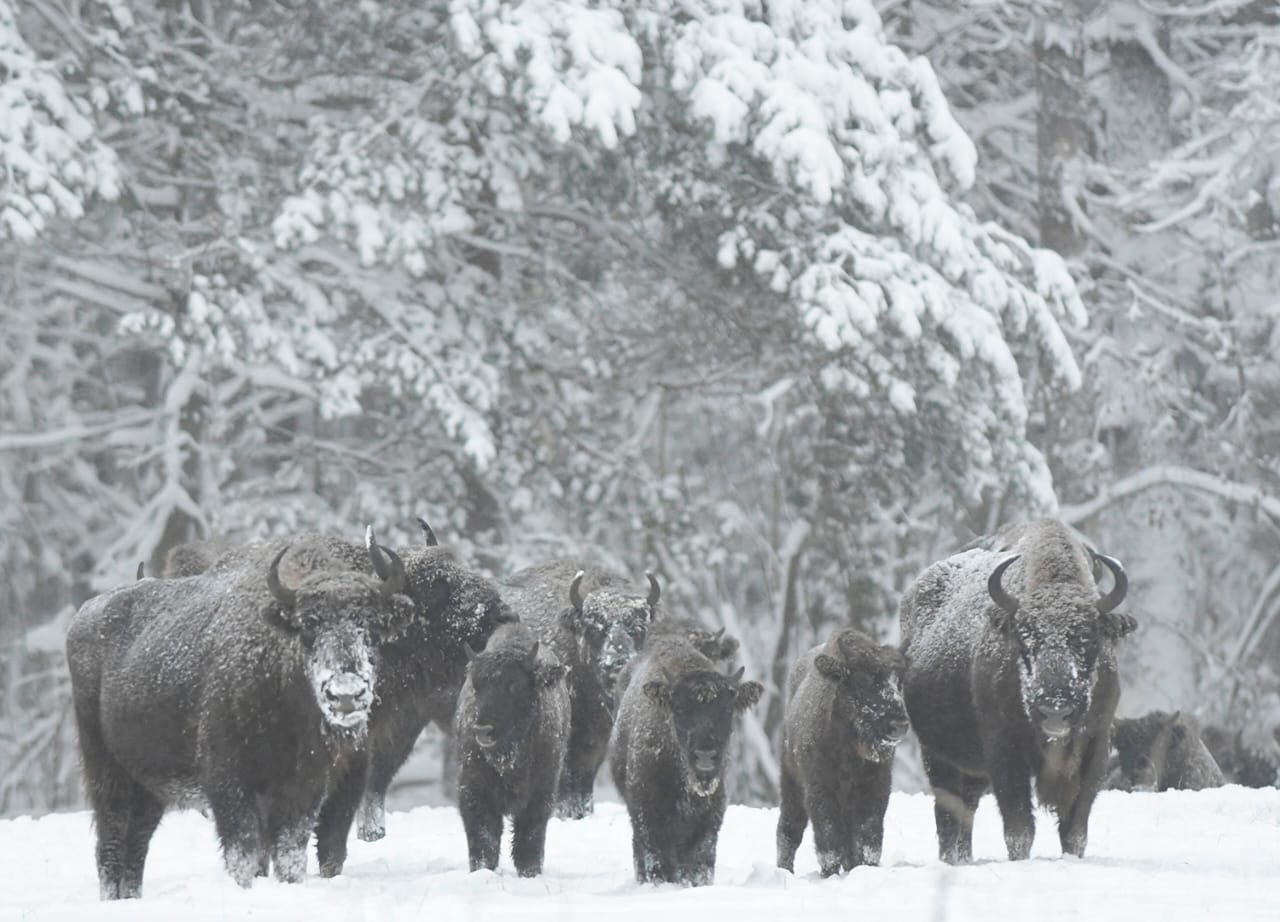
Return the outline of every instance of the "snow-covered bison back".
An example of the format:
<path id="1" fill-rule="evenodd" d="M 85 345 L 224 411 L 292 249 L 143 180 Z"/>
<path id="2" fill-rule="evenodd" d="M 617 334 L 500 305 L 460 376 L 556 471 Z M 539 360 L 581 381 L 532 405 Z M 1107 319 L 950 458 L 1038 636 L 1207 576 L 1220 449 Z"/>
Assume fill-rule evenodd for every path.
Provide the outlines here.
<path id="1" fill-rule="evenodd" d="M 397 558 L 387 582 L 346 568 L 331 556 L 321 535 L 259 545 L 256 554 L 245 552 L 242 566 L 182 579 L 139 581 L 91 599 L 80 608 L 68 629 L 67 652 L 82 761 L 97 832 L 96 856 L 102 898 L 139 897 L 150 839 L 167 806 L 205 803 L 210 809 L 229 873 L 244 887 L 274 864 L 277 878 L 294 883 L 304 877 L 307 844 L 327 789 L 344 773 L 364 774 L 363 737 L 374 695 L 374 643 L 400 629 L 413 609 L 401 590 L 405 574 Z M 346 854 L 346 842 L 318 837 L 317 850 L 323 875 L 339 873 Z"/>
<path id="2" fill-rule="evenodd" d="M 1135 628 L 1134 618 L 1115 612 L 1128 586 L 1120 563 L 1094 552 L 1063 522 L 1047 519 L 1007 528 L 976 546 L 932 565 L 907 589 L 900 606 L 902 648 L 908 662 L 903 691 L 911 722 L 920 740 L 924 764 L 934 793 L 940 856 L 948 862 L 971 861 L 973 813 L 983 793 L 993 788 L 1001 813 L 1009 858 L 1027 858 L 1034 836 L 1032 785 L 1040 803 L 1056 811 L 1063 852 L 1084 855 L 1090 809 L 1107 773 L 1112 719 L 1119 695 L 1115 643 Z M 1116 586 L 1103 596 L 1093 577 L 1095 563 L 1112 571 Z"/>

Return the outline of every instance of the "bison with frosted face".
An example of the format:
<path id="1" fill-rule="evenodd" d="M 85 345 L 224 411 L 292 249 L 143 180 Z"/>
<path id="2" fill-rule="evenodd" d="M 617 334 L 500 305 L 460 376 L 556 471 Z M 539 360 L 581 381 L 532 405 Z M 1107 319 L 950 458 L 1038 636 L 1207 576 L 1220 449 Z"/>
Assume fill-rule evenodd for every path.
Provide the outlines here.
<path id="1" fill-rule="evenodd" d="M 274 866 L 277 879 L 295 883 L 305 875 L 307 844 L 327 789 L 347 773 L 363 774 L 365 732 L 374 696 L 376 646 L 402 629 L 413 609 L 403 594 L 404 571 L 397 557 L 386 581 L 350 569 L 329 554 L 325 537 L 310 535 L 253 546 L 241 566 L 179 580 L 143 580 L 91 599 L 79 609 L 68 630 L 67 652 L 82 761 L 97 834 L 97 866 L 103 899 L 139 897 L 150 838 L 169 805 L 206 805 L 214 821 L 228 871 L 242 887 Z M 338 874 L 346 855 L 345 841 L 317 841 L 322 875 Z"/>
<path id="2" fill-rule="evenodd" d="M 717 840 L 726 805 L 724 777 L 734 716 L 757 703 L 763 688 L 757 682 L 741 682 L 743 669 L 726 676 L 683 638 L 661 638 L 649 645 L 621 702 L 611 744 L 612 777 L 627 806 L 632 825 L 634 866 L 638 882 L 673 882 L 702 886 L 713 882 Z"/>
<path id="3" fill-rule="evenodd" d="M 862 865 L 879 864 L 885 813 L 888 804 L 894 752 L 909 726 L 901 689 L 901 677 L 905 662 L 896 648 L 878 645 L 861 631 L 846 629 L 836 632 L 827 643 L 812 648 L 793 665 L 788 682 L 788 700 L 784 715 L 781 766 L 781 802 L 777 833 L 777 865 L 794 871 L 794 857 L 810 818 L 821 871 L 824 877 Z"/>
<path id="4" fill-rule="evenodd" d="M 1201 739 L 1199 725 L 1193 717 L 1177 712 L 1153 711 L 1139 718 L 1129 719 L 1116 718 L 1113 722 L 1112 743 L 1116 756 L 1107 784 L 1108 788 L 1135 791 L 1198 790 L 1225 784 L 1222 771 Z"/>
<path id="5" fill-rule="evenodd" d="M 940 856 L 949 863 L 972 860 L 972 816 L 983 793 L 993 789 L 1002 815 L 1009 858 L 1028 858 L 1034 836 L 1032 794 L 1056 813 L 1063 853 L 1084 856 L 1091 806 L 1106 777 L 1113 715 L 1119 694 L 1115 647 L 1137 625 L 1132 617 L 1114 611 L 1126 595 L 1127 581 L 1121 564 L 1092 550 L 1065 523 L 1048 519 L 1010 527 L 967 550 L 932 565 L 908 588 L 900 604 L 902 648 L 908 662 L 904 685 L 905 701 L 934 794 Z M 1094 573 L 1111 572 L 1114 588 L 1102 594 Z"/>
<path id="6" fill-rule="evenodd" d="M 645 644 L 650 625 L 659 614 L 660 586 L 653 574 L 647 574 L 647 591 L 639 591 L 626 577 L 576 560 L 556 560 L 521 570 L 501 582 L 502 595 L 514 612 L 532 627 L 561 663 L 568 665 L 572 712 L 568 751 L 557 800 L 557 815 L 567 818 L 582 818 L 592 812 L 594 778 L 605 758 L 613 722 L 615 685 L 619 675 Z"/>
<path id="7" fill-rule="evenodd" d="M 510 623 L 497 629 L 482 652 L 474 655 L 459 697 L 455 729 L 459 758 L 458 802 L 467 838 L 470 870 L 497 868 L 504 815 L 512 817 L 512 858 L 520 877 L 541 874 L 547 824 L 551 816 L 566 749 L 570 716 L 569 692 L 564 682 L 568 669 L 555 660 L 526 625 Z"/>

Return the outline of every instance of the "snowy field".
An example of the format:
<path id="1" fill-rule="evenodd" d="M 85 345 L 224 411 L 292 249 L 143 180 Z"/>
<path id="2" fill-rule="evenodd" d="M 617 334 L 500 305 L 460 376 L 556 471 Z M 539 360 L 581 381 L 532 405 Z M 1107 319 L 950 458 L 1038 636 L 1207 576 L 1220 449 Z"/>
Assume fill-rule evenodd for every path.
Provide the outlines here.
<path id="1" fill-rule="evenodd" d="M 210 824 L 196 812 L 169 814 L 153 841 L 141 902 L 99 903 L 88 813 L 0 821 L 0 919 L 41 920 L 139 919 L 166 920 L 288 919 L 395 922 L 402 920 L 594 919 L 707 918 L 718 920 L 840 919 L 923 920 L 1123 919 L 1132 921 L 1280 919 L 1280 790 L 1227 789 L 1142 795 L 1104 791 L 1093 813 L 1089 858 L 1060 859 L 1055 834 L 1043 813 L 1032 861 L 1016 865 L 1006 862 L 995 803 L 986 797 L 978 813 L 974 866 L 950 869 L 936 859 L 931 802 L 925 794 L 894 794 L 889 810 L 884 867 L 858 869 L 842 878 L 820 879 L 808 835 L 797 858 L 796 877 L 773 867 L 776 810 L 731 807 L 721 834 L 715 887 L 639 886 L 631 876 L 629 823 L 621 805 L 605 802 L 591 819 L 572 823 L 553 820 L 549 831 L 546 874 L 538 880 L 516 878 L 506 856 L 498 872 L 467 873 L 463 832 L 455 809 L 426 807 L 389 816 L 387 839 L 371 845 L 354 840 L 344 876 L 290 886 L 267 879 L 242 892 L 223 871 Z"/>

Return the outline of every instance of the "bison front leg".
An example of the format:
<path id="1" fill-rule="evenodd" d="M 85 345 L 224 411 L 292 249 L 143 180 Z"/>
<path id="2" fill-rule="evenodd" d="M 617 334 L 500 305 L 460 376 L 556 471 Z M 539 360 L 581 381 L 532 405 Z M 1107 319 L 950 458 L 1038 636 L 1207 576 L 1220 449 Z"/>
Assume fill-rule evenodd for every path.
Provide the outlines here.
<path id="1" fill-rule="evenodd" d="M 1102 785 L 1106 772 L 1110 747 L 1105 734 L 1091 741 L 1082 761 L 1081 774 L 1076 796 L 1071 803 L 1058 806 L 1060 842 L 1063 852 L 1083 859 L 1087 844 L 1089 818 L 1094 801 Z"/>
<path id="2" fill-rule="evenodd" d="M 1002 817 L 1007 852 L 1010 860 L 1024 860 L 1029 858 L 1035 834 L 1035 826 L 1031 796 L 1031 772 L 1025 761 L 1009 750 L 1005 750 L 990 767 L 993 788 Z"/>
<path id="3" fill-rule="evenodd" d="M 353 757 L 322 805 L 316 825 L 316 848 L 320 874 L 324 877 L 332 877 L 341 874 L 345 863 L 349 833 L 364 790 L 368 765 L 366 757 L 362 753 Z"/>
<path id="4" fill-rule="evenodd" d="M 974 814 L 986 785 L 985 781 L 970 776 L 926 751 L 924 755 L 924 763 L 934 797 L 934 808 L 940 859 L 949 864 L 967 863 L 972 861 L 972 835 Z"/>
<path id="5" fill-rule="evenodd" d="M 812 821 L 814 840 L 820 871 L 824 878 L 840 873 L 846 855 L 849 837 L 847 818 L 839 806 L 839 800 L 835 792 L 824 786 L 811 784 L 806 797 L 806 809 Z"/>
<path id="6" fill-rule="evenodd" d="M 499 864 L 501 836 L 503 825 L 503 815 L 495 803 L 476 792 L 460 786 L 459 797 L 459 808 L 462 818 L 468 846 L 469 868 L 473 872 L 482 869 L 495 870 Z"/>
<path id="7" fill-rule="evenodd" d="M 808 823 L 808 815 L 805 809 L 803 791 L 800 780 L 796 776 L 795 771 L 784 765 L 781 780 L 781 793 L 779 817 L 776 836 L 777 866 L 782 869 L 793 872 L 795 855 L 802 841 L 805 829 Z"/>
<path id="8" fill-rule="evenodd" d="M 684 882 L 694 886 L 708 886 L 714 883 L 714 875 L 719 826 L 716 825 L 701 832 L 694 840 L 688 854 L 688 858 L 682 875 Z"/>
<path id="9" fill-rule="evenodd" d="M 593 806 L 594 769 L 584 765 L 566 765 L 560 783 L 557 797 L 556 814 L 559 818 L 570 819 L 581 819 L 593 814 Z"/>
<path id="10" fill-rule="evenodd" d="M 209 791 L 209 803 L 228 872 L 240 887 L 249 888 L 269 857 L 263 838 L 258 808 L 252 798 L 242 791 L 225 789 Z"/>
<path id="11" fill-rule="evenodd" d="M 520 877 L 531 877 L 541 874 L 544 861 L 546 830 L 552 812 L 549 800 L 535 798 L 535 802 L 520 814 L 513 818 L 512 847 L 512 859 Z"/>
<path id="12" fill-rule="evenodd" d="M 850 827 L 852 831 L 852 838 L 845 864 L 847 870 L 860 866 L 878 866 L 881 860 L 885 814 L 888 798 L 888 786 L 882 790 L 859 791 L 852 809 Z"/>

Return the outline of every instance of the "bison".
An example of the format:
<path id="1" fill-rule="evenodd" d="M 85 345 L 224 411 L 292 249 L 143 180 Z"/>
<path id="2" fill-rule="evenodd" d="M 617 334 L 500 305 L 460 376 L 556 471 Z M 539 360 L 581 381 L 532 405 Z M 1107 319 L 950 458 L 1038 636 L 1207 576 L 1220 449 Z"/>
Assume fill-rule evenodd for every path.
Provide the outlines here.
<path id="1" fill-rule="evenodd" d="M 1001 814 L 1009 859 L 1027 859 L 1033 840 L 1032 785 L 1040 803 L 1056 812 L 1062 852 L 1084 856 L 1090 810 L 1107 772 L 1112 717 L 1119 697 L 1116 643 L 1136 628 L 1136 620 L 1115 610 L 1127 593 L 1127 579 L 1120 563 L 1091 549 L 1063 522 L 1047 519 L 1009 527 L 975 547 L 929 566 L 907 590 L 900 604 L 902 648 L 908 662 L 904 684 L 905 701 L 935 799 L 935 815 L 941 858 L 950 863 L 972 860 L 972 816 L 983 793 L 993 788 Z M 1114 587 L 1102 595 L 1095 582 L 1095 567 L 1111 571 Z"/>
<path id="2" fill-rule="evenodd" d="M 662 638 L 684 638 L 698 651 L 718 665 L 727 665 L 732 663 L 740 645 L 737 639 L 726 635 L 724 628 L 712 631 L 693 618 L 666 615 L 653 623 L 648 631 L 646 643 L 650 643 Z M 619 673 L 615 681 L 614 696 L 616 702 L 620 702 L 629 684 L 639 659 L 634 657 Z"/>
<path id="3" fill-rule="evenodd" d="M 168 806 L 208 805 L 229 872 L 242 887 L 274 866 L 277 879 L 296 883 L 305 875 L 306 845 L 327 789 L 345 774 L 363 775 L 365 732 L 373 702 L 376 644 L 394 636 L 412 615 L 400 559 L 392 557 L 386 581 L 352 570 L 331 555 L 326 538 L 311 535 L 259 546 L 260 556 L 245 555 L 243 567 L 177 580 L 143 580 L 90 599 L 75 614 L 67 634 L 67 653 L 82 762 L 97 835 L 96 856 L 102 899 L 140 897 L 144 865 L 152 834 Z M 337 874 L 345 858 L 345 841 L 317 841 L 322 875 Z"/>
<path id="4" fill-rule="evenodd" d="M 896 648 L 876 645 L 865 633 L 850 628 L 837 631 L 826 643 L 810 649 L 791 669 L 784 717 L 781 763 L 781 802 L 777 833 L 777 866 L 793 872 L 794 857 L 810 817 L 813 823 L 815 845 L 823 877 L 858 866 L 879 864 L 895 748 L 909 728 L 900 682 L 905 662 Z"/>
<path id="5" fill-rule="evenodd" d="M 564 681 L 568 670 L 544 649 L 526 624 L 506 624 L 494 632 L 484 650 L 473 656 L 459 697 L 454 731 L 459 752 L 458 803 L 467 838 L 470 870 L 497 868 L 504 815 L 512 817 L 512 858 L 520 877 L 536 876 L 542 871 L 546 831 L 564 761 L 570 722 L 569 692 Z"/>
<path id="6" fill-rule="evenodd" d="M 1254 736 L 1247 742 L 1243 730 L 1231 731 L 1216 725 L 1209 725 L 1202 732 L 1202 739 L 1222 771 L 1226 782 L 1254 788 L 1280 787 L 1280 727 L 1274 728 L 1272 740 L 1263 741 Z"/>
<path id="7" fill-rule="evenodd" d="M 1176 712 L 1153 711 L 1139 718 L 1131 719 L 1115 718 L 1112 728 L 1112 744 L 1116 754 L 1107 786 L 1112 789 L 1158 791 L 1187 789 L 1194 790 L 1222 786 L 1225 782 L 1222 771 L 1201 739 L 1199 725 L 1191 716 Z"/>
<path id="8" fill-rule="evenodd" d="M 763 688 L 758 682 L 741 682 L 743 668 L 729 676 L 717 671 L 712 662 L 681 637 L 657 640 L 646 649 L 620 705 L 612 737 L 612 777 L 627 806 L 632 826 L 634 869 L 638 882 L 673 882 L 702 886 L 713 882 L 717 839 L 725 810 L 724 775 L 734 716 L 757 703 Z"/>
<path id="9" fill-rule="evenodd" d="M 542 641 L 570 671 L 571 726 L 565 767 L 557 796 L 557 816 L 577 819 L 592 813 L 594 778 L 605 757 L 613 722 L 614 684 L 620 672 L 643 646 L 649 626 L 659 612 L 660 586 L 653 574 L 647 574 L 648 594 L 637 593 L 625 577 L 578 561 L 556 560 L 524 569 L 501 581 L 501 592 L 513 610 L 536 631 Z"/>

